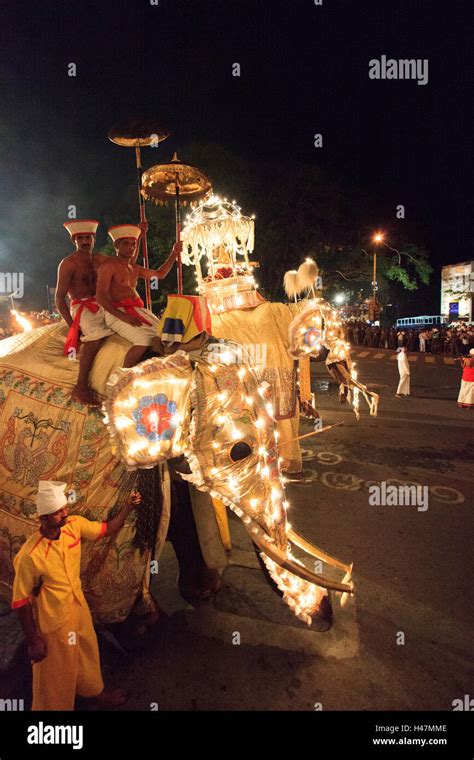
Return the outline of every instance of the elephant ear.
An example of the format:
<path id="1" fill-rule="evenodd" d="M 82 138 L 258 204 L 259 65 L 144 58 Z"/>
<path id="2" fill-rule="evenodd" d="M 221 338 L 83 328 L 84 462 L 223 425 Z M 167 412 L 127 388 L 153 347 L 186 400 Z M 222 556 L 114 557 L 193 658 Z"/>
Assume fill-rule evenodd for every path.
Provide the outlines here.
<path id="1" fill-rule="evenodd" d="M 127 469 L 150 468 L 163 461 L 182 454 L 190 424 L 190 390 L 193 371 L 189 357 L 183 350 L 167 357 L 155 357 L 129 369 L 119 368 L 110 377 L 106 386 L 106 399 L 103 405 L 104 421 L 110 433 L 113 453 L 122 460 Z"/>

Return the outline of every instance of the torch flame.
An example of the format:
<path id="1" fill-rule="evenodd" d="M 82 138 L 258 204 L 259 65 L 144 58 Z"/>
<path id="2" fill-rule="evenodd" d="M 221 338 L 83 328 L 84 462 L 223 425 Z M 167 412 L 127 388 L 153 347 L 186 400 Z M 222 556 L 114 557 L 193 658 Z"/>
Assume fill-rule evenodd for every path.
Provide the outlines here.
<path id="1" fill-rule="evenodd" d="M 18 323 L 22 328 L 24 332 L 30 331 L 32 328 L 32 326 L 28 319 L 27 319 L 20 314 L 17 310 L 13 309 L 12 308 L 11 313 L 15 318 Z"/>

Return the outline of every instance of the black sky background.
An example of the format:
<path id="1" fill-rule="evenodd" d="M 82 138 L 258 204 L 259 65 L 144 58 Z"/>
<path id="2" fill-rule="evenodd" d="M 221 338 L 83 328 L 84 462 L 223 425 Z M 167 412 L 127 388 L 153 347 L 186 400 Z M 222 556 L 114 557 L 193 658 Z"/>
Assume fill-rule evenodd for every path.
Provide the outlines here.
<path id="1" fill-rule="evenodd" d="M 406 206 L 406 226 L 412 241 L 427 246 L 435 272 L 430 288 L 416 295 L 420 305 L 439 312 L 439 273 L 441 265 L 471 259 L 472 183 L 468 177 L 473 133 L 469 119 L 472 21 L 468 3 L 438 4 L 416 0 L 391 2 L 348 2 L 301 0 L 278 2 L 271 0 L 161 0 L 153 7 L 148 0 L 104 2 L 69 1 L 17 2 L 4 1 L 0 8 L 0 83 L 2 92 L 0 122 L 0 271 L 25 271 L 28 297 L 44 297 L 44 284 L 54 284 L 57 262 L 70 251 L 63 227 L 69 204 L 76 204 L 79 218 L 110 218 L 134 184 L 132 152 L 113 145 L 105 137 L 110 126 L 127 115 L 152 115 L 168 119 L 173 135 L 156 150 L 144 151 L 144 166 L 168 160 L 174 150 L 191 142 L 214 143 L 251 162 L 258 180 L 259 161 L 278 162 L 289 157 L 325 168 L 363 196 L 366 213 L 361 223 L 369 229 L 394 228 L 396 204 Z M 429 84 L 421 87 L 413 81 L 373 81 L 368 78 L 368 61 L 383 54 L 395 58 L 429 58 Z M 257 213 L 256 239 L 258 256 L 258 209 L 247 209 L 245 198 L 238 197 L 244 211 Z M 313 134 L 323 133 L 324 149 L 314 149 Z M 66 75 L 69 62 L 77 63 L 77 78 Z M 231 76 L 233 62 L 241 63 L 241 78 Z M 97 243 L 105 242 L 104 229 Z"/>

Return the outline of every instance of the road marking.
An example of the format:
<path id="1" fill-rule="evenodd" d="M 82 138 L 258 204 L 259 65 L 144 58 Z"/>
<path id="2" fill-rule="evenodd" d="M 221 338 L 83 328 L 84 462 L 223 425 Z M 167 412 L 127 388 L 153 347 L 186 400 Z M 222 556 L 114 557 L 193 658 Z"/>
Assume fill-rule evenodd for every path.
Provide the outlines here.
<path id="1" fill-rule="evenodd" d="M 375 359 L 379 359 L 384 357 L 386 355 L 383 353 L 377 353 L 373 358 Z"/>
<path id="2" fill-rule="evenodd" d="M 368 351 L 364 351 L 359 353 L 358 352 L 357 356 L 362 358 L 368 356 L 370 352 Z"/>
<path id="3" fill-rule="evenodd" d="M 397 355 L 395 354 L 396 355 L 392 355 L 390 358 L 391 360 L 395 360 L 397 359 Z"/>
<path id="4" fill-rule="evenodd" d="M 430 364 L 434 364 L 436 360 L 435 357 L 430 357 L 426 356 L 425 359 L 425 363 Z"/>
<path id="5" fill-rule="evenodd" d="M 409 355 L 408 360 L 412 362 L 416 362 L 418 358 L 417 356 L 410 356 Z"/>
<path id="6" fill-rule="evenodd" d="M 443 362 L 448 365 L 452 365 L 456 363 L 456 360 L 453 358 L 444 357 Z"/>

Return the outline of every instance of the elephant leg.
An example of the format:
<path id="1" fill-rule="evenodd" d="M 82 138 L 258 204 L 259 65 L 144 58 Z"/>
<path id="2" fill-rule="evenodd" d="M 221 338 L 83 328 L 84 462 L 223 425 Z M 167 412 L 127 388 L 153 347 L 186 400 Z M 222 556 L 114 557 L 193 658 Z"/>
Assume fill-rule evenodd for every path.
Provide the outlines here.
<path id="1" fill-rule="evenodd" d="M 179 573 L 178 586 L 181 594 L 186 600 L 191 602 L 201 599 L 208 598 L 220 588 L 220 581 L 218 572 L 207 568 L 202 554 L 193 513 L 188 483 L 172 475 L 171 480 L 171 512 L 168 538 L 172 544 L 179 564 Z"/>

